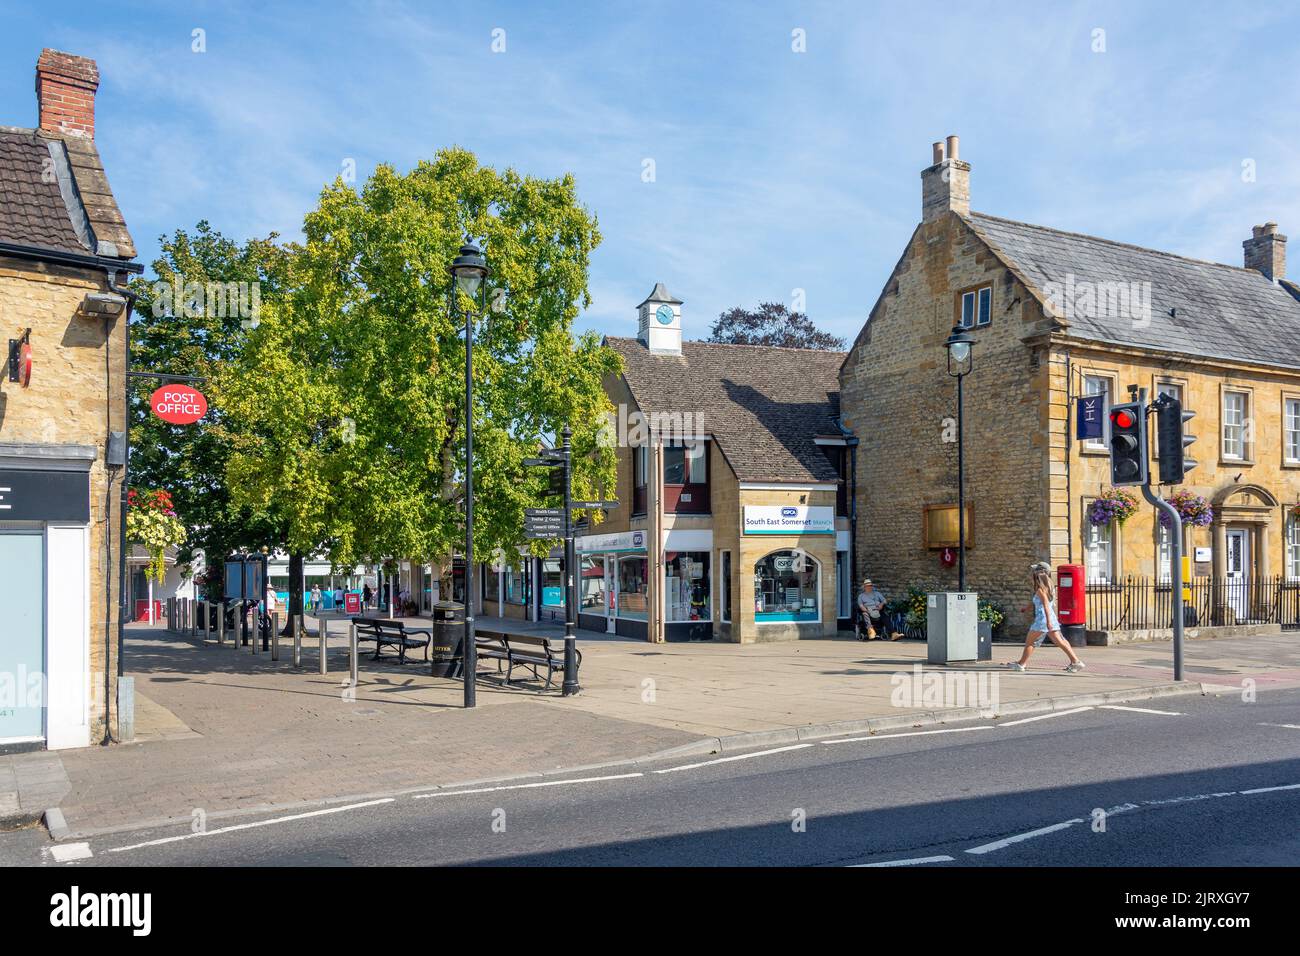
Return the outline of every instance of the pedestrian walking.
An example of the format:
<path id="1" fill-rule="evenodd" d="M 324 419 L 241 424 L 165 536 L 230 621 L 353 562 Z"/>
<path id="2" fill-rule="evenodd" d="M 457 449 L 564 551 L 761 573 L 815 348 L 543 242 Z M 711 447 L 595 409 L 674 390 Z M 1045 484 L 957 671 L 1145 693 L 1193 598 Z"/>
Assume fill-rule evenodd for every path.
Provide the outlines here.
<path id="1" fill-rule="evenodd" d="M 321 606 L 322 598 L 322 593 L 319 584 L 314 584 L 310 593 L 310 609 L 313 613 L 318 612 Z"/>
<path id="2" fill-rule="evenodd" d="M 363 605 L 366 607 L 370 607 L 373 593 L 370 586 L 367 582 L 363 588 Z"/>
<path id="3" fill-rule="evenodd" d="M 1008 668 L 1023 673 L 1035 648 L 1041 644 L 1044 638 L 1049 639 L 1064 651 L 1069 659 L 1066 671 L 1073 673 L 1083 670 L 1085 666 L 1062 635 L 1054 604 L 1055 593 L 1051 580 L 1051 568 L 1046 562 L 1038 562 L 1031 567 L 1033 590 L 1032 607 L 1034 611 L 1034 617 L 1026 637 L 1025 646 L 1019 661 L 1007 663 Z M 1028 613 L 1030 605 L 1021 609 Z"/>

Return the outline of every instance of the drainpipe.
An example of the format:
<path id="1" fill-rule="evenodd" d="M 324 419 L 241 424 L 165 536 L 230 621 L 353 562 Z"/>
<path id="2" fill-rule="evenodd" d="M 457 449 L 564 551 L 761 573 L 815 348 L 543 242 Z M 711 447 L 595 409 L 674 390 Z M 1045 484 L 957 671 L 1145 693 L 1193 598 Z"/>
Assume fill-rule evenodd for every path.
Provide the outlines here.
<path id="1" fill-rule="evenodd" d="M 129 486 L 130 426 L 130 320 L 138 295 L 127 288 L 117 284 L 119 267 L 105 267 L 108 288 L 126 299 L 124 314 L 124 374 L 123 379 L 124 415 L 124 456 L 120 481 L 119 528 L 119 615 L 117 639 L 117 677 L 122 677 L 124 668 L 123 657 L 125 620 L 127 613 L 126 572 L 127 568 L 126 551 L 126 533 Z M 112 742 L 110 715 L 110 681 L 108 663 L 110 639 L 107 619 L 104 640 L 105 662 L 105 734 L 100 744 L 106 746 Z M 151 592 L 150 597 L 150 617 L 152 622 L 153 605 Z"/>
<path id="2" fill-rule="evenodd" d="M 850 592 L 851 598 L 850 617 L 855 613 L 852 606 L 854 590 L 859 579 L 858 554 L 857 519 L 857 451 L 860 440 L 850 435 L 847 439 L 846 446 L 849 450 L 850 462 L 850 482 L 849 505 L 850 535 L 850 562 L 852 579 L 850 583 Z"/>

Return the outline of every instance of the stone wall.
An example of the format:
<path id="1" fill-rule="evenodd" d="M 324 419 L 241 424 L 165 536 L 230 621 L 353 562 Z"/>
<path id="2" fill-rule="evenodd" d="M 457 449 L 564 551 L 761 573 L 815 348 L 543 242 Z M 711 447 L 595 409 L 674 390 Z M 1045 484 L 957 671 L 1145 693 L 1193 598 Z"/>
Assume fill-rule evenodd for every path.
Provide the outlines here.
<path id="1" fill-rule="evenodd" d="M 106 291 L 103 274 L 12 260 L 0 260 L 0 314 L 7 322 L 2 344 L 30 326 L 34 359 L 31 386 L 25 389 L 4 379 L 0 384 L 0 442 L 93 445 L 99 454 L 90 471 L 90 624 L 89 649 L 91 696 L 90 716 L 92 741 L 103 737 L 105 670 L 109 676 L 109 695 L 115 699 L 116 692 L 120 535 L 120 487 L 115 479 L 110 490 L 103 455 L 107 433 L 123 429 L 125 317 L 107 323 L 102 317 L 81 315 L 78 308 L 86 293 Z M 110 368 L 106 369 L 106 345 Z"/>
<path id="2" fill-rule="evenodd" d="M 926 505 L 955 505 L 957 501 L 956 380 L 948 375 L 945 342 L 960 314 L 960 292 L 984 285 L 992 286 L 991 323 L 973 330 L 973 371 L 964 379 L 966 494 L 971 511 L 966 586 L 1004 605 L 1012 624 L 1022 623 L 1018 608 L 1029 599 L 1029 565 L 1049 557 L 1049 500 L 1051 468 L 1047 457 L 1048 383 L 1043 314 L 1035 299 L 957 214 L 949 213 L 918 226 L 841 371 L 841 405 L 844 422 L 858 437 L 858 569 L 893 599 L 913 584 L 928 589 L 956 590 L 959 573 L 940 564 L 939 551 L 925 548 L 922 511 Z"/>

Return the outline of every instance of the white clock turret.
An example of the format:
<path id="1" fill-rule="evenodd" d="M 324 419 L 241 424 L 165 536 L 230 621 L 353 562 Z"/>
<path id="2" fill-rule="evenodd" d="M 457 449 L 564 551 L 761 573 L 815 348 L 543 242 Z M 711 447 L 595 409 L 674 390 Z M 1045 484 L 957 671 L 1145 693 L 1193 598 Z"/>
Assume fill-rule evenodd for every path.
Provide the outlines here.
<path id="1" fill-rule="evenodd" d="M 680 355 L 682 338 L 681 317 L 682 301 L 671 296 L 662 283 L 657 283 L 651 293 L 638 307 L 638 338 L 651 352 Z"/>

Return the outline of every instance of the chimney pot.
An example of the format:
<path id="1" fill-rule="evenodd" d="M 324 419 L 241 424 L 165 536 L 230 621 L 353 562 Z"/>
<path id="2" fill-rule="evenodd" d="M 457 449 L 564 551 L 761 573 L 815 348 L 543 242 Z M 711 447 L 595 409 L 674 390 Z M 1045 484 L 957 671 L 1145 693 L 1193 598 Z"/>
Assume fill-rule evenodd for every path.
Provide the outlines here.
<path id="1" fill-rule="evenodd" d="M 922 171 L 922 221 L 926 223 L 936 221 L 949 211 L 965 216 L 970 213 L 970 164 L 958 159 L 958 136 L 953 135 L 946 137 L 946 159 L 944 143 L 933 143 L 935 163 Z"/>
<path id="2" fill-rule="evenodd" d="M 1252 238 L 1243 241 L 1245 268 L 1258 271 L 1271 280 L 1275 282 L 1285 277 L 1285 245 L 1287 237 L 1279 233 L 1277 222 L 1269 221 L 1262 225 L 1252 227 Z"/>

